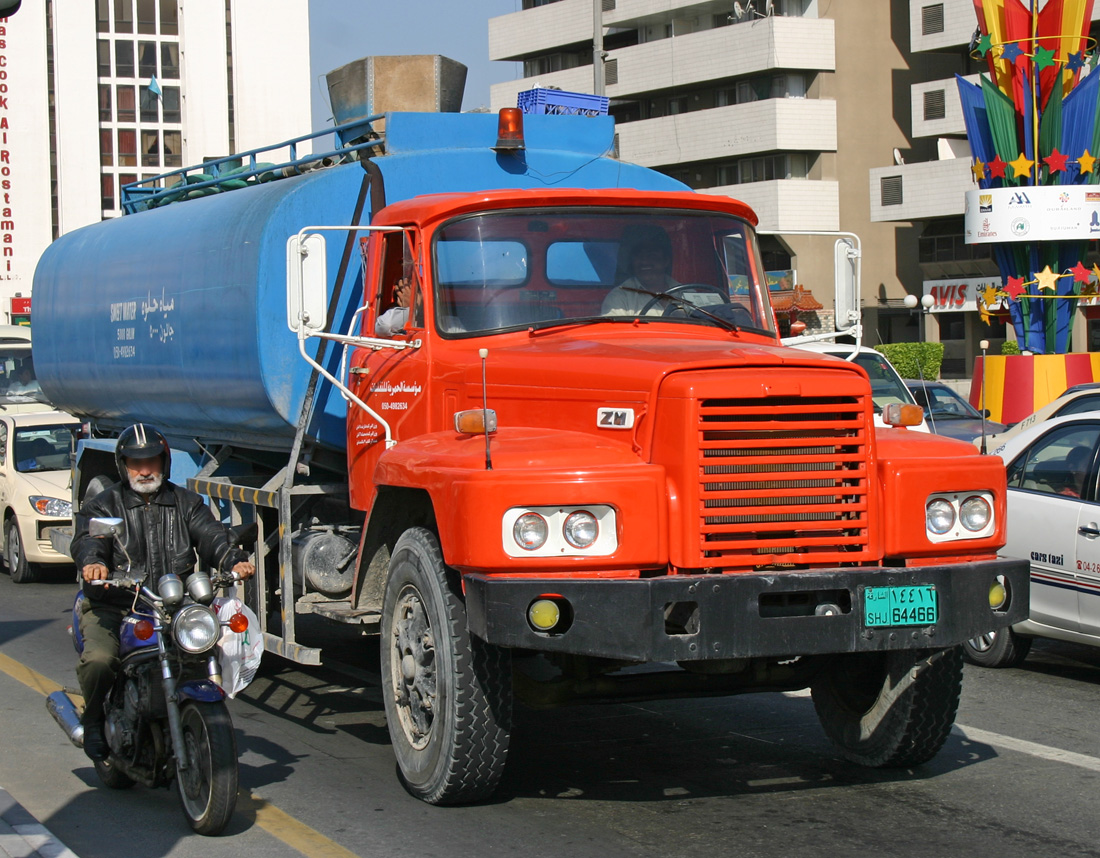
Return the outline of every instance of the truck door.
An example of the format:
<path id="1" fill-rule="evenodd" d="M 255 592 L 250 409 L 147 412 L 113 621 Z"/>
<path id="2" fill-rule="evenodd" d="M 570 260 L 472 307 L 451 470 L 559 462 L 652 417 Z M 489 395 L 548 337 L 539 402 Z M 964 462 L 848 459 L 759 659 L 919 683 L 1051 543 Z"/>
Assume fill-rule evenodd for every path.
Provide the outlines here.
<path id="1" fill-rule="evenodd" d="M 420 341 L 421 347 L 408 349 L 360 348 L 353 350 L 349 365 L 349 388 L 390 425 L 392 437 L 398 442 L 427 432 L 427 304 L 422 274 L 424 270 L 416 232 L 410 228 L 397 232 L 373 232 L 366 241 L 364 284 L 367 309 L 363 316 L 361 334 L 406 343 Z M 348 421 L 348 445 L 354 505 L 360 488 L 371 485 L 374 467 L 384 448 L 385 434 L 382 427 L 370 414 L 351 404 Z"/>

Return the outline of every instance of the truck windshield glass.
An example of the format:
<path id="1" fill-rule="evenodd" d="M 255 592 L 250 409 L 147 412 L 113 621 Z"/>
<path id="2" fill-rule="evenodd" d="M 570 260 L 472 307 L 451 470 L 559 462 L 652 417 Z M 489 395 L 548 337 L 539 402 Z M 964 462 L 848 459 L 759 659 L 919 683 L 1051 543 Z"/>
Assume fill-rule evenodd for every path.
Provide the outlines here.
<path id="1" fill-rule="evenodd" d="M 753 231 L 746 222 L 731 216 L 689 210 L 575 209 L 508 211 L 464 217 L 448 223 L 437 233 L 433 245 L 437 323 L 441 332 L 454 336 L 624 318 L 773 332 L 773 318 Z"/>
<path id="2" fill-rule="evenodd" d="M 13 343 L 0 343 L 0 404 L 8 404 L 46 402 L 37 380 L 31 355 L 31 345 L 28 337 L 27 342 Z"/>
<path id="3" fill-rule="evenodd" d="M 874 411 L 880 414 L 885 406 L 893 403 L 914 404 L 913 397 L 896 371 L 883 355 L 860 352 L 853 360 L 867 371 L 871 383 Z"/>

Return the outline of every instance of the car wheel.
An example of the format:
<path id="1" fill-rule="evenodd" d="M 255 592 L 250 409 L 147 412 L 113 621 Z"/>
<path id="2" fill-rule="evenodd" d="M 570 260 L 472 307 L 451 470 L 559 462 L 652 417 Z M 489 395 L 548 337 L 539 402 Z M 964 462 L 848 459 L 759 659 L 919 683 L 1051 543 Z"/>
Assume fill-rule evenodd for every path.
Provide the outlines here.
<path id="1" fill-rule="evenodd" d="M 13 516 L 8 522 L 6 529 L 4 555 L 12 581 L 18 584 L 29 583 L 33 581 L 35 577 L 34 570 L 26 558 L 17 521 Z"/>
<path id="2" fill-rule="evenodd" d="M 1010 627 L 987 633 L 964 642 L 963 652 L 966 659 L 976 665 L 991 668 L 1004 668 L 1017 666 L 1023 662 L 1030 651 L 1033 639 L 1017 635 Z"/>

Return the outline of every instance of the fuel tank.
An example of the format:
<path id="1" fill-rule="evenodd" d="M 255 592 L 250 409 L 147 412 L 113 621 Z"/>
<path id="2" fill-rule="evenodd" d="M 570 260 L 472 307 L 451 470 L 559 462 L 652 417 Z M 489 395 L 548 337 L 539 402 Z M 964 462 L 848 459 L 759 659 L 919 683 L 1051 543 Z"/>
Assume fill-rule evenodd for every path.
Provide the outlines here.
<path id="1" fill-rule="evenodd" d="M 112 429 L 141 419 L 154 422 L 166 435 L 266 449 L 285 449 L 292 440 L 311 371 L 298 352 L 297 338 L 286 325 L 286 240 L 306 225 L 353 223 L 356 204 L 367 173 L 355 163 L 256 186 L 246 191 L 214 195 L 98 223 L 61 236 L 44 252 L 35 274 L 34 358 L 42 390 L 55 406 Z M 321 385 L 307 435 L 330 447 L 344 448 L 345 402 L 329 385 Z M 351 251 L 332 328 L 345 331 L 362 292 L 358 245 Z M 335 282 L 348 234 L 332 233 L 327 244 L 329 280 Z M 325 363 L 332 369 L 339 365 L 341 347 L 330 345 Z M 309 352 L 316 354 L 318 340 L 308 341 Z"/>

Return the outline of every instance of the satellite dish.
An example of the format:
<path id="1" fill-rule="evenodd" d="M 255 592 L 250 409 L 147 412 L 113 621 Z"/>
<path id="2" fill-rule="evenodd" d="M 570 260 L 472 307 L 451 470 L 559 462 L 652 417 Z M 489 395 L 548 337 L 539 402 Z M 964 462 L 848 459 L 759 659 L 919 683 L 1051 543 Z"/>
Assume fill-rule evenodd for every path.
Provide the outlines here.
<path id="1" fill-rule="evenodd" d="M 744 17 L 745 13 L 741 3 L 735 1 L 733 4 L 733 16 L 737 21 L 741 21 Z"/>
<path id="2" fill-rule="evenodd" d="M 767 17 L 774 15 L 774 5 L 773 0 L 766 0 L 765 11 L 764 15 Z"/>
<path id="3" fill-rule="evenodd" d="M 904 165 L 905 161 L 898 148 L 893 148 L 893 154 L 895 165 Z"/>

